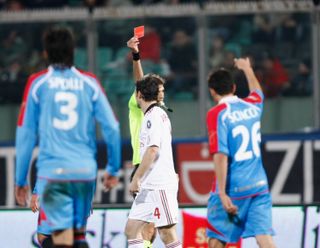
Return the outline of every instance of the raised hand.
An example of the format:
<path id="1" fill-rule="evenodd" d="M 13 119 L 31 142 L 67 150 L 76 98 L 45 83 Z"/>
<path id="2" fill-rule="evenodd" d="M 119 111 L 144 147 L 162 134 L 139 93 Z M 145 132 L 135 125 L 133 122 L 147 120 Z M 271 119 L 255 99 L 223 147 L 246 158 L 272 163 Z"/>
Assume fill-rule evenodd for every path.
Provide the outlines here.
<path id="1" fill-rule="evenodd" d="M 128 47 L 133 51 L 131 52 L 138 53 L 139 51 L 139 50 L 138 46 L 140 42 L 139 42 L 138 38 L 134 37 L 133 37 L 128 41 L 127 42 L 127 47 Z"/>
<path id="2" fill-rule="evenodd" d="M 234 59 L 235 67 L 241 70 L 245 70 L 249 68 L 251 68 L 251 63 L 248 57 L 246 58 L 238 58 Z"/>

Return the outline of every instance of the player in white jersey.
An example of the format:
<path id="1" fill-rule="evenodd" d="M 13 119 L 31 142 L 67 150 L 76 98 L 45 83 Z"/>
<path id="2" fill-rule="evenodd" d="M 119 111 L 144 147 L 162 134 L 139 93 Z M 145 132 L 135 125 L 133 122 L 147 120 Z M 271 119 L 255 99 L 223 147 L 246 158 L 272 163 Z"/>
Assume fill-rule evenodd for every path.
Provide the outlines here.
<path id="1" fill-rule="evenodd" d="M 141 180 L 141 187 L 143 188 L 155 190 L 167 189 L 170 190 L 177 190 L 177 177 L 174 168 L 171 144 L 171 124 L 166 112 L 162 108 L 150 105 L 152 106 L 145 113 L 145 117 L 142 124 L 140 136 L 140 144 L 141 154 L 145 154 L 147 149 L 151 146 L 160 144 L 159 151 L 159 157 L 154 162 L 151 168 L 146 172 L 144 176 Z"/>
<path id="2" fill-rule="evenodd" d="M 176 232 L 176 225 L 178 217 L 178 204 L 177 200 L 178 180 L 174 167 L 172 149 L 171 123 L 165 111 L 157 105 L 157 101 L 158 93 L 164 89 L 164 80 L 160 77 L 154 74 L 148 74 L 136 83 L 136 97 L 139 105 L 144 113 L 144 119 L 141 127 L 140 138 L 140 149 L 141 163 L 134 176 L 130 186 L 130 192 L 137 195 L 133 203 L 128 219 L 125 232 L 127 236 L 129 248 L 143 248 L 142 230 L 147 223 L 153 222 L 158 230 L 161 239 L 168 248 L 182 247 Z"/>

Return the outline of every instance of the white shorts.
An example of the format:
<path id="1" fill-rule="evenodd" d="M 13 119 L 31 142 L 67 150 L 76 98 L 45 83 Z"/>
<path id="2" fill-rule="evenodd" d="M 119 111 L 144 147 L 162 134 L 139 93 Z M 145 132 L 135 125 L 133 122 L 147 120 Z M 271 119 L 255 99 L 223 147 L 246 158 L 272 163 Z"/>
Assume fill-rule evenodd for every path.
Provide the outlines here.
<path id="1" fill-rule="evenodd" d="M 142 189 L 136 197 L 132 205 L 128 218 L 133 219 L 139 220 L 147 222 L 151 222 L 155 224 L 155 227 L 160 227 L 175 224 L 178 222 L 178 211 L 177 190 L 160 190 Z"/>

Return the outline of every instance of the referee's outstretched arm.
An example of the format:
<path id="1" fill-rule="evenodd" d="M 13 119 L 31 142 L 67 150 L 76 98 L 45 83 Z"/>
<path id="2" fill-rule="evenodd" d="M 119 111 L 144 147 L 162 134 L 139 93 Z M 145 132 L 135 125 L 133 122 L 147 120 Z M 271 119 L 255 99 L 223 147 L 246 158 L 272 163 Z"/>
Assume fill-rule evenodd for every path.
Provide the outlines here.
<path id="1" fill-rule="evenodd" d="M 139 42 L 138 38 L 134 37 L 133 37 L 127 42 L 127 46 L 131 49 L 132 53 L 133 63 L 133 71 L 134 81 L 135 83 L 143 77 L 144 75 L 140 59 L 139 49 L 138 44 L 139 46 Z"/>

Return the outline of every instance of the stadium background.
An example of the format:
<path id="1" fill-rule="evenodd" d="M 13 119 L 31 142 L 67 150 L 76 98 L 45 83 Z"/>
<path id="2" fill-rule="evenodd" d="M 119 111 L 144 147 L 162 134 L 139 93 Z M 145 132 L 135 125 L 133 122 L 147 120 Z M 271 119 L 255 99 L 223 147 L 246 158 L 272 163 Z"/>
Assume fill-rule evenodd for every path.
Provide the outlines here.
<path id="1" fill-rule="evenodd" d="M 101 179 L 105 155 L 104 145 L 99 143 L 98 149 L 99 173 L 95 204 L 99 209 L 93 219 L 108 215 L 127 215 L 126 209 L 132 200 L 128 193 L 128 179 L 131 169 L 127 102 L 133 90 L 131 61 L 127 58 L 129 51 L 126 47 L 126 42 L 133 34 L 133 26 L 146 25 L 146 35 L 142 40 L 142 55 L 145 72 L 155 72 L 167 78 L 166 93 L 166 102 L 174 111 L 170 116 L 173 127 L 175 163 L 180 176 L 179 200 L 181 204 L 181 221 L 185 224 L 185 213 L 189 213 L 199 221 L 199 225 L 186 231 L 187 224 L 178 227 L 187 247 L 206 247 L 202 237 L 204 208 L 214 175 L 207 148 L 205 116 L 212 103 L 207 92 L 206 75 L 210 69 L 220 66 L 231 68 L 233 57 L 250 56 L 254 62 L 254 68 L 265 89 L 266 99 L 262 125 L 263 143 L 263 155 L 275 206 L 277 240 L 278 244 L 290 244 L 286 247 L 320 247 L 320 216 L 319 212 L 320 166 L 320 92 L 319 88 L 320 36 L 320 9 L 310 0 L 265 1 L 147 1 L 129 0 L 96 1 L 96 6 L 88 8 L 88 1 L 65 0 L 49 1 L 10 1 L 0 0 L 0 114 L 0 237 L 8 247 L 22 247 L 17 243 L 13 243 L 8 231 L 17 229 L 22 222 L 24 227 L 21 231 L 22 242 L 32 248 L 31 236 L 35 229 L 36 216 L 26 210 L 17 209 L 14 199 L 14 137 L 18 110 L 27 76 L 31 73 L 46 67 L 42 58 L 41 36 L 44 30 L 51 25 L 65 25 L 75 32 L 77 46 L 75 56 L 75 64 L 80 68 L 92 71 L 98 75 L 121 125 L 123 144 L 121 183 L 112 193 L 103 193 Z M 91 241 L 94 247 L 126 247 L 116 239 L 108 244 L 102 240 L 109 240 L 114 230 L 95 227 L 97 241 Z M 245 95 L 247 91 L 243 75 L 236 72 L 239 96 Z M 232 247 L 256 247 L 254 243 L 234 244 Z M 187 244 L 185 231 L 192 241 Z M 30 182 L 34 183 L 34 167 Z M 102 219 L 106 226 L 110 227 L 107 220 Z M 110 207 L 120 209 L 109 212 Z"/>

